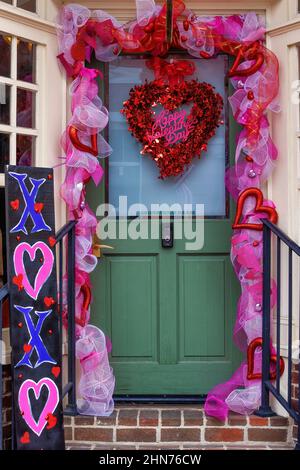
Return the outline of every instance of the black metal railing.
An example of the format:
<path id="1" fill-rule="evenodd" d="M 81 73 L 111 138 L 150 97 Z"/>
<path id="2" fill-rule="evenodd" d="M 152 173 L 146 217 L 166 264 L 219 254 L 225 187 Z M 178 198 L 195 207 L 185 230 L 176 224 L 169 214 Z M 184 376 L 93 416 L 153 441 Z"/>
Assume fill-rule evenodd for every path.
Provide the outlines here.
<path id="1" fill-rule="evenodd" d="M 299 268 L 300 252 L 300 247 L 276 226 L 265 219 L 263 221 L 263 325 L 262 332 L 263 340 L 262 363 L 262 394 L 261 405 L 257 414 L 261 416 L 271 416 L 274 414 L 270 405 L 270 394 L 275 398 L 295 421 L 298 426 L 298 436 L 295 449 L 300 451 L 300 396 L 297 400 L 292 398 L 292 377 L 293 357 L 295 353 L 300 359 L 299 337 L 300 331 L 294 331 L 293 318 L 293 309 L 296 302 L 295 294 L 297 294 L 298 309 L 300 298 L 299 286 L 297 286 L 297 291 L 294 292 L 295 287 L 294 276 L 296 263 L 294 258 L 296 257 Z M 271 284 L 272 270 L 276 271 L 277 289 L 276 322 L 276 331 L 274 337 L 274 341 L 276 338 L 276 379 L 274 384 L 270 378 L 271 358 L 270 344 L 271 340 Z M 281 314 L 284 301 L 285 302 L 284 309 L 287 313 L 287 393 L 282 392 L 280 375 L 280 353 L 282 341 L 281 322 Z M 287 300 L 282 298 L 282 293 L 281 288 L 283 275 L 282 262 L 285 250 L 287 257 L 287 279 L 288 291 Z M 297 339 L 293 347 L 293 339 Z"/>
<path id="2" fill-rule="evenodd" d="M 76 380 L 75 333 L 75 230 L 76 222 L 72 221 L 65 225 L 56 235 L 56 239 L 58 266 L 59 315 L 60 337 L 60 345 L 62 356 L 64 352 L 63 349 L 65 344 L 67 344 L 68 359 L 67 360 L 67 382 L 64 386 L 62 396 L 67 399 L 64 409 L 64 414 L 71 416 L 77 415 L 76 394 Z M 0 450 L 4 449 L 3 448 L 3 369 L 1 357 L 0 358 Z M 9 290 L 7 284 L 0 289 L 0 341 L 2 341 L 3 314 L 2 309 L 4 301 L 9 298 Z M 64 328 L 63 313 L 65 306 L 67 307 L 67 328 Z M 14 421 L 12 412 L 12 430 L 11 435 L 14 436 Z M 67 279 L 64 278 L 64 272 L 67 272 Z M 0 347 L 0 354 L 2 352 Z"/>

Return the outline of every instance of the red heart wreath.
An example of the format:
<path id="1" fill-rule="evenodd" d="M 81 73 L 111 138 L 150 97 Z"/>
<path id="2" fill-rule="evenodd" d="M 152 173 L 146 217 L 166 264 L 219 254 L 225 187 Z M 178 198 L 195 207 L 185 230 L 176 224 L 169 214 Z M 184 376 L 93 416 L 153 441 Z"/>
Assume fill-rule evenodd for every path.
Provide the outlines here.
<path id="1" fill-rule="evenodd" d="M 207 150 L 207 143 L 215 134 L 217 128 L 220 124 L 220 118 L 223 107 L 223 98 L 214 91 L 214 87 L 207 83 L 194 80 L 173 85 L 165 84 L 157 80 L 136 86 L 130 91 L 129 99 L 124 102 L 124 106 L 121 112 L 126 118 L 129 125 L 129 130 L 132 134 L 143 145 L 142 154 L 148 153 L 156 163 L 160 171 L 160 178 L 182 175 L 195 156 L 200 158 L 202 151 Z M 161 105 L 166 112 L 173 112 L 183 105 L 191 103 L 192 107 L 185 124 L 189 129 L 185 139 L 174 145 L 170 145 L 162 132 L 159 138 L 153 138 L 153 126 L 155 126 L 155 116 L 153 107 Z"/>

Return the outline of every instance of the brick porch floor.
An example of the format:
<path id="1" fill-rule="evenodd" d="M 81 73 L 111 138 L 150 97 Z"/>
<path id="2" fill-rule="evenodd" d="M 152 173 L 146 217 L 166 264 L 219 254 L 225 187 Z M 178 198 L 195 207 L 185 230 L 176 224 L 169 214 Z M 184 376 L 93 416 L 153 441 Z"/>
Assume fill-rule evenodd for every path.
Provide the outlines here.
<path id="1" fill-rule="evenodd" d="M 232 449 L 274 449 L 287 450 L 293 448 L 292 435 L 292 424 L 289 419 L 277 416 L 271 418 L 247 417 L 231 414 L 225 424 L 205 416 L 202 408 L 194 405 L 161 406 L 157 405 L 118 405 L 110 418 L 99 418 L 79 416 L 74 418 L 65 417 L 65 432 L 68 449 L 111 450 L 129 450 L 140 449 L 144 450 L 171 449 L 208 450 L 217 449 L 221 450 Z"/>

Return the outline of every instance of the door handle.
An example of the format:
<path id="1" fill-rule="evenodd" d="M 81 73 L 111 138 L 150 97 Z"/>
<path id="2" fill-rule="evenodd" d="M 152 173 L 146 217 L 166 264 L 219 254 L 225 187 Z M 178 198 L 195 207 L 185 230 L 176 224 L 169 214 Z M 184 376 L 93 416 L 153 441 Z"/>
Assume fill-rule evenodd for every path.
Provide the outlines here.
<path id="1" fill-rule="evenodd" d="M 93 242 L 92 251 L 93 249 L 93 255 L 97 257 L 97 258 L 101 258 L 102 255 L 101 252 L 102 249 L 109 249 L 114 250 L 114 247 L 107 245 L 102 244 L 96 235 L 94 235 Z"/>
<path id="2" fill-rule="evenodd" d="M 162 247 L 165 248 L 173 248 L 174 242 L 174 225 L 173 221 L 169 221 L 167 222 L 162 221 Z"/>

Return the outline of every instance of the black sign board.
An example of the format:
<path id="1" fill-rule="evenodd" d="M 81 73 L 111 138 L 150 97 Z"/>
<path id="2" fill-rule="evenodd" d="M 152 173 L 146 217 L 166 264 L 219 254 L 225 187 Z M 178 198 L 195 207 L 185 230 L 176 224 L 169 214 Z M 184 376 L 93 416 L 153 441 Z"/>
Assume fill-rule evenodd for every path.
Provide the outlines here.
<path id="1" fill-rule="evenodd" d="M 51 169 L 9 166 L 6 170 L 6 205 L 8 264 L 8 279 L 10 294 L 10 330 L 11 334 L 15 431 L 16 448 L 20 450 L 55 450 L 64 449 L 63 421 L 61 391 L 62 390 L 61 357 L 59 331 L 56 266 L 53 173 Z"/>

